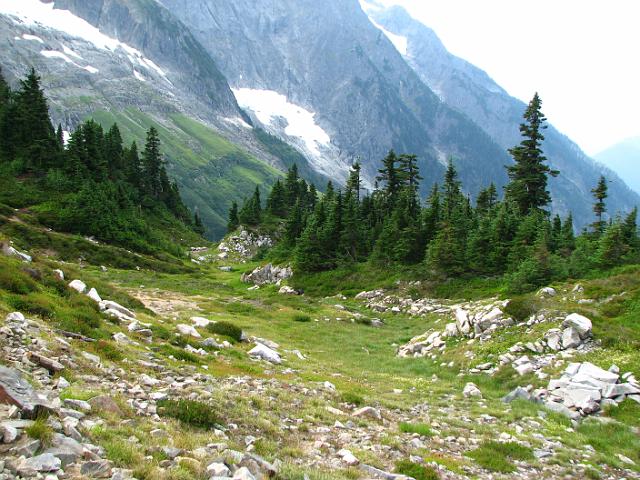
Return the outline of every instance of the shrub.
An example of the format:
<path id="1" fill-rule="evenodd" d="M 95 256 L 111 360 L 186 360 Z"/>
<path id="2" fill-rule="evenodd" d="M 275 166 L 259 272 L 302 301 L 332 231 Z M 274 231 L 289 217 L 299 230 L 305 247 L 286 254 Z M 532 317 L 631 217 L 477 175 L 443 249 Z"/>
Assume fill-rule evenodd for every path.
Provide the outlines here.
<path id="1" fill-rule="evenodd" d="M 510 473 L 515 471 L 516 467 L 509 461 L 510 459 L 523 460 L 529 460 L 533 458 L 533 454 L 531 449 L 514 442 L 501 442 L 489 441 L 483 443 L 480 447 L 466 454 L 472 458 L 482 467 L 488 470 L 504 473 Z"/>
<path id="2" fill-rule="evenodd" d="M 159 415 L 166 417 L 174 418 L 182 422 L 195 427 L 206 429 L 214 428 L 220 424 L 220 420 L 212 405 L 202 402 L 182 399 L 180 400 L 161 400 L 157 402 L 158 410 Z"/>
<path id="3" fill-rule="evenodd" d="M 520 297 L 515 297 L 510 300 L 504 310 L 508 315 L 512 317 L 515 321 L 520 322 L 527 320 L 530 316 L 538 311 L 539 307 L 537 300 L 526 296 L 518 296 Z"/>
<path id="4" fill-rule="evenodd" d="M 190 363 L 199 364 L 200 362 L 197 356 L 180 348 L 176 348 L 170 345 L 165 345 L 160 348 L 166 356 L 173 356 L 176 360 L 181 361 L 185 361 Z"/>
<path id="5" fill-rule="evenodd" d="M 399 424 L 399 430 L 404 433 L 416 433 L 423 436 L 432 436 L 433 433 L 428 425 L 423 423 L 411 423 L 403 422 Z"/>
<path id="6" fill-rule="evenodd" d="M 28 275 L 21 271 L 3 265 L 0 269 L 0 288 L 16 294 L 27 294 L 33 292 L 37 289 L 36 283 Z"/>
<path id="7" fill-rule="evenodd" d="M 364 404 L 364 398 L 357 394 L 353 392 L 344 392 L 341 394 L 341 398 L 342 402 L 352 404 L 358 406 L 360 406 Z"/>
<path id="8" fill-rule="evenodd" d="M 231 323 L 224 321 L 214 323 L 210 323 L 206 328 L 210 333 L 213 333 L 228 337 L 238 342 L 242 341 L 242 329 Z"/>
<path id="9" fill-rule="evenodd" d="M 102 357 L 112 361 L 119 361 L 124 358 L 120 350 L 116 347 L 110 342 L 103 340 L 99 340 L 95 345 L 95 349 L 96 353 Z"/>
<path id="10" fill-rule="evenodd" d="M 44 318 L 49 319 L 54 317 L 56 311 L 54 302 L 45 294 L 36 292 L 32 292 L 23 296 L 13 296 L 10 300 L 11 306 L 17 310 Z"/>
<path id="11" fill-rule="evenodd" d="M 311 321 L 311 317 L 309 315 L 297 314 L 293 316 L 293 321 L 304 323 L 309 322 Z"/>
<path id="12" fill-rule="evenodd" d="M 437 480 L 440 478 L 437 472 L 432 467 L 425 466 L 406 460 L 401 460 L 396 463 L 396 473 L 406 475 L 415 479 L 416 480 Z"/>

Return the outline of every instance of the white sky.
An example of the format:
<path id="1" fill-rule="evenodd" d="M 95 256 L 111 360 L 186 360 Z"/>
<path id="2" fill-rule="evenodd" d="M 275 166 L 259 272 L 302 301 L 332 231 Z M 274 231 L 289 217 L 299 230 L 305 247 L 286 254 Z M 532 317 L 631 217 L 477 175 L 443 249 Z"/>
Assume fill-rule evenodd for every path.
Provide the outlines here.
<path id="1" fill-rule="evenodd" d="M 386 4 L 399 4 L 437 33 L 449 51 L 485 70 L 492 78 L 512 95 L 527 102 L 537 90 L 543 101 L 543 110 L 550 122 L 592 155 L 626 138 L 640 135 L 640 0 L 539 0 L 533 1 L 513 0 L 382 0 Z"/>

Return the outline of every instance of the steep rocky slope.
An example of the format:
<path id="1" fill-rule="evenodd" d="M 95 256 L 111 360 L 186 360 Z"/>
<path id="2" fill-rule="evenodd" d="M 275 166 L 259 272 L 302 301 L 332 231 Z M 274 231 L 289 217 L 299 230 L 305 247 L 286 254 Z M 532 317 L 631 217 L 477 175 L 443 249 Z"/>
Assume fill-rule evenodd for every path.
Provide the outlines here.
<path id="1" fill-rule="evenodd" d="M 622 178 L 626 181 L 628 185 L 640 194 L 640 137 L 635 137 L 620 142 L 595 155 L 596 159 L 613 170 Z"/>
<path id="2" fill-rule="evenodd" d="M 424 82 L 446 103 L 475 122 L 503 149 L 509 149 L 520 141 L 519 125 L 525 106 L 521 101 L 512 97 L 483 71 L 468 62 L 449 53 L 435 33 L 429 28 L 413 18 L 401 7 L 382 8 L 373 3 L 363 3 L 372 20 L 388 32 L 403 40 L 406 46 L 403 57 Z M 627 211 L 640 202 L 638 195 L 630 190 L 620 178 L 610 170 L 595 162 L 584 154 L 575 143 L 551 126 L 545 133 L 546 137 L 544 148 L 550 164 L 561 172 L 560 176 L 551 180 L 550 185 L 556 211 L 566 214 L 571 209 L 579 225 L 587 223 L 591 217 L 590 206 L 591 202 L 590 191 L 595 185 L 601 173 L 611 179 L 609 204 L 611 212 Z"/>

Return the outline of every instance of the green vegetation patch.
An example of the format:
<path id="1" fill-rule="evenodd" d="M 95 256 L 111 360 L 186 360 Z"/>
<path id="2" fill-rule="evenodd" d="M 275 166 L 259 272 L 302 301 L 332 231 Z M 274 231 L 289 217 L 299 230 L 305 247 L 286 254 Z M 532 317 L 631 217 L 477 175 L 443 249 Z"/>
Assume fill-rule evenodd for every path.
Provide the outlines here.
<path id="1" fill-rule="evenodd" d="M 510 473 L 516 471 L 516 466 L 509 460 L 530 460 L 534 458 L 533 453 L 531 448 L 525 447 L 515 442 L 503 442 L 487 441 L 476 449 L 467 453 L 467 456 L 472 458 L 482 467 L 491 471 L 503 473 Z"/>
<path id="2" fill-rule="evenodd" d="M 162 400 L 157 402 L 159 416 L 174 418 L 186 424 L 199 428 L 206 429 L 210 429 L 218 427 L 221 423 L 220 418 L 212 405 L 202 402 L 182 399 L 180 400 Z"/>
<path id="3" fill-rule="evenodd" d="M 243 333 L 241 328 L 229 322 L 223 321 L 212 323 L 208 324 L 206 328 L 210 333 L 218 334 L 229 338 L 237 342 L 241 342 Z"/>
<path id="4" fill-rule="evenodd" d="M 408 460 L 401 460 L 396 463 L 395 472 L 401 474 L 406 475 L 415 479 L 416 480 L 439 480 L 440 477 L 434 468 L 415 463 Z"/>

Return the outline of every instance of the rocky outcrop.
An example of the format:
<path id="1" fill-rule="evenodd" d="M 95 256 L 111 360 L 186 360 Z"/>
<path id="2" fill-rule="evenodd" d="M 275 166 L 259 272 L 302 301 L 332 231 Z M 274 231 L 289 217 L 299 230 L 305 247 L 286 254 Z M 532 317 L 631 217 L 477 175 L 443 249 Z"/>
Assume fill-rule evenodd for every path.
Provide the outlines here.
<path id="1" fill-rule="evenodd" d="M 236 235 L 232 235 L 225 238 L 218 246 L 218 258 L 222 260 L 233 259 L 244 261 L 251 259 L 262 248 L 268 248 L 273 245 L 273 241 L 271 237 L 250 232 L 243 229 Z"/>
<path id="2" fill-rule="evenodd" d="M 570 363 L 565 369 L 560 378 L 550 380 L 546 389 L 533 390 L 519 387 L 506 396 L 502 401 L 509 402 L 517 398 L 524 399 L 544 404 L 548 408 L 575 420 L 585 416 L 597 413 L 606 407 L 614 408 L 627 399 L 640 403 L 640 385 L 631 372 L 619 375 L 619 369 L 615 366 L 611 366 L 608 371 L 588 362 L 581 363 Z"/>
<path id="3" fill-rule="evenodd" d="M 291 267 L 287 266 L 282 267 L 274 266 L 270 263 L 262 267 L 258 267 L 248 274 L 243 274 L 241 280 L 246 283 L 252 283 L 256 285 L 274 284 L 279 285 L 281 281 L 291 278 L 293 274 Z"/>

